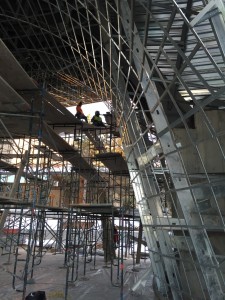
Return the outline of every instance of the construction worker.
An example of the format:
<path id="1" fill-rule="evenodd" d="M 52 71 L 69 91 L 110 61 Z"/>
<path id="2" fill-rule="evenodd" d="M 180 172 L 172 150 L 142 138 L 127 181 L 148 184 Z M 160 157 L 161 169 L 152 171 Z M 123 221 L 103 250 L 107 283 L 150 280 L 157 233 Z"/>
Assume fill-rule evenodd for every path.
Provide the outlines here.
<path id="1" fill-rule="evenodd" d="M 83 119 L 88 123 L 87 117 L 85 116 L 81 107 L 83 103 L 82 102 L 81 100 L 77 105 L 76 108 L 76 112 L 75 117 L 76 117 L 81 120 L 82 119 Z"/>
<path id="2" fill-rule="evenodd" d="M 102 118 L 100 117 L 100 113 L 99 111 L 95 111 L 95 115 L 92 117 L 91 122 L 94 124 L 92 125 L 98 126 L 105 127 L 105 125 L 102 121 Z"/>
<path id="3" fill-rule="evenodd" d="M 115 225 L 113 231 L 113 235 L 114 247 L 117 248 L 118 248 L 119 244 L 119 233 Z"/>

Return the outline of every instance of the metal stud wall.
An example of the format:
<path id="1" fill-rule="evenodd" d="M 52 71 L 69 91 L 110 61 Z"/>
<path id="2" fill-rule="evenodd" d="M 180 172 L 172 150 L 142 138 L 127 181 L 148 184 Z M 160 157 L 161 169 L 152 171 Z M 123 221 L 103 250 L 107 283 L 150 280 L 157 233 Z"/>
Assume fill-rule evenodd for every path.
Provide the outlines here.
<path id="1" fill-rule="evenodd" d="M 12 5 L 10 1 L 2 1 L 0 8 L 0 33 L 3 41 L 41 91 L 46 90 L 65 106 L 76 105 L 81 99 L 86 103 L 105 101 L 115 118 L 118 127 L 129 172 L 129 185 L 132 184 L 147 243 L 154 275 L 154 283 L 156 294 L 165 299 L 225 299 L 224 266 L 224 232 L 225 196 L 224 177 L 225 169 L 224 140 L 225 46 L 224 40 L 225 28 L 225 9 L 223 0 L 156 0 L 152 1 L 134 0 L 87 0 L 83 1 L 49 0 L 25 1 L 19 0 Z M 35 96 L 25 88 L 20 88 L 20 80 L 7 76 L 7 72 L 0 68 L 0 74 L 18 93 L 19 112 L 25 114 L 22 99 L 29 102 L 34 113 L 38 113 L 41 120 L 34 123 L 45 130 L 45 122 L 58 133 L 56 129 L 59 124 L 48 115 L 43 115 L 42 106 L 35 106 Z M 71 175 L 76 182 L 84 169 L 80 169 L 69 153 L 72 148 L 67 148 L 67 155 L 58 149 L 60 154 L 64 157 L 66 170 L 68 161 L 72 164 L 76 174 Z M 1 113 L 2 136 L 9 135 L 13 141 L 4 113 L 9 111 L 4 108 Z M 37 165 L 37 169 L 49 170 L 48 154 L 53 150 L 57 152 L 53 141 L 46 152 L 43 166 Z M 65 135 L 65 141 L 73 147 L 83 139 L 70 144 L 70 135 Z M 99 174 L 94 172 L 87 180 L 100 180 Z M 65 121 L 61 126 L 74 129 L 75 125 Z M 1 80 L 1 86 L 8 91 L 8 86 Z M 92 187 L 89 182 L 88 187 L 90 200 Z M 2 139 L 1 154 L 6 150 Z M 36 139 L 40 150 L 42 138 Z M 91 146 L 97 142 L 92 136 Z M 108 174 L 110 179 L 114 180 L 114 174 Z M 99 182 L 95 188 L 103 188 Z M 5 179 L 5 173 L 1 178 L 2 183 Z M 31 128 L 34 121 L 28 122 Z M 97 159 L 96 166 L 100 159 L 96 154 Z M 74 185 L 71 190 L 77 191 Z M 107 195 L 112 195 L 111 191 Z"/>

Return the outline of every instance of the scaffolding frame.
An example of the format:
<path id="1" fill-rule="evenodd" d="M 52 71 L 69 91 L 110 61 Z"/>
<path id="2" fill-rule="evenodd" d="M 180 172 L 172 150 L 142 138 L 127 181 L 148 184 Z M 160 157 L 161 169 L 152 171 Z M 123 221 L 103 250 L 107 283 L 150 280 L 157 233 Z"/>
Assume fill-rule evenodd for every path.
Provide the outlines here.
<path id="1" fill-rule="evenodd" d="M 22 292 L 25 298 L 27 280 L 35 264 L 43 254 L 42 247 L 36 247 L 47 225 L 45 215 L 46 209 L 58 209 L 57 230 L 53 235 L 58 244 L 56 253 L 64 249 L 62 238 L 65 210 L 67 225 L 66 250 L 77 243 L 76 236 L 84 235 L 84 248 L 88 246 L 87 228 L 71 226 L 77 219 L 88 224 L 91 219 L 95 223 L 99 214 L 103 219 L 104 244 L 113 239 L 114 214 L 106 215 L 100 211 L 74 212 L 74 205 L 112 205 L 119 210 L 119 230 L 122 237 L 128 229 L 124 223 L 134 219 L 134 208 L 138 208 L 140 220 L 138 246 L 142 243 L 141 232 L 143 227 L 152 267 L 155 291 L 161 298 L 178 300 L 205 299 L 223 299 L 225 291 L 224 268 L 224 173 L 225 167 L 224 156 L 224 84 L 225 56 L 224 51 L 225 15 L 224 0 L 147 1 L 137 0 L 76 1 L 72 4 L 65 0 L 53 2 L 39 0 L 27 2 L 26 10 L 19 0 L 13 7 L 9 1 L 3 1 L 0 14 L 3 20 L 0 25 L 4 38 L 0 43 L 1 56 L 0 85 L 2 93 L 0 118 L 1 158 L 0 165 L 1 207 L 6 211 L 1 216 L 1 223 L 6 225 L 2 244 L 10 260 L 20 240 L 13 232 L 23 220 L 25 207 L 29 210 L 28 235 L 28 244 L 23 268 L 24 272 Z M 113 121 L 109 120 L 110 128 L 97 128 L 79 121 L 59 103 L 76 103 L 85 97 L 86 102 L 100 99 L 108 103 Z M 76 249 L 72 248 L 65 253 L 65 264 L 67 268 L 66 297 L 69 292 L 69 283 L 74 281 L 73 270 L 79 266 Z M 123 276 L 122 262 L 124 249 L 120 244 L 118 264 L 110 266 L 118 275 L 116 279 L 112 275 L 112 283 Z M 25 180 L 15 190 L 8 181 L 16 173 Z M 122 143 L 122 152 L 115 155 L 117 141 L 118 135 Z M 105 246 L 106 261 L 112 261 L 111 249 Z M 22 156 L 28 151 L 27 159 L 24 168 Z M 116 167 L 123 161 L 127 165 L 127 169 Z M 132 212 L 127 219 L 125 212 L 128 206 Z M 119 284 L 123 298 L 123 281 Z M 16 259 L 15 270 L 17 270 L 18 254 Z M 19 63 L 12 54 L 18 57 Z M 23 226 L 19 225 L 19 233 Z"/>

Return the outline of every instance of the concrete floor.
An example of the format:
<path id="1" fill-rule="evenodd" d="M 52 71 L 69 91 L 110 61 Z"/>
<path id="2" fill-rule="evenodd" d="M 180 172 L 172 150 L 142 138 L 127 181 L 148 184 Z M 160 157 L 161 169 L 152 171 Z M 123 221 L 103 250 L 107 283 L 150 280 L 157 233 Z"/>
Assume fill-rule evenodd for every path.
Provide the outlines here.
<path id="1" fill-rule="evenodd" d="M 148 275 L 146 280 L 143 280 L 141 285 L 134 291 L 130 290 L 134 285 L 150 267 L 150 263 L 149 259 L 142 259 L 140 264 L 133 267 L 133 262 L 132 258 L 124 259 L 124 283 L 121 289 L 121 277 L 117 277 L 117 268 L 114 266 L 113 279 L 111 283 L 111 270 L 110 265 L 106 267 L 102 256 L 96 256 L 96 265 L 92 262 L 86 264 L 86 271 L 84 271 L 83 257 L 80 257 L 78 273 L 78 278 L 75 282 L 68 284 L 68 294 L 65 298 L 66 269 L 64 266 L 64 255 L 47 252 L 43 258 L 41 264 L 35 266 L 33 279 L 27 284 L 26 295 L 33 291 L 41 290 L 46 292 L 47 299 L 88 300 L 147 300 L 156 300 L 152 287 L 152 275 Z M 0 300 L 19 300 L 23 299 L 22 292 L 17 292 L 12 287 L 12 272 L 14 265 L 14 255 L 11 254 L 10 261 L 8 255 L 0 255 Z M 21 280 L 16 277 L 15 285 L 18 290 L 22 288 Z M 17 274 L 20 277 L 22 273 L 19 266 Z M 22 259 L 24 250 L 20 249 Z"/>

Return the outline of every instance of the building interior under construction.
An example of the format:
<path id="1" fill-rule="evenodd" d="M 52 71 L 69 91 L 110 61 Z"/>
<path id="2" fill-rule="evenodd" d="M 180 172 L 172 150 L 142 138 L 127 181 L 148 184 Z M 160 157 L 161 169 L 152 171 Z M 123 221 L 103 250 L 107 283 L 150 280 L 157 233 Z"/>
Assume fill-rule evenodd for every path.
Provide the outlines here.
<path id="1" fill-rule="evenodd" d="M 121 300 L 129 299 L 221 300 L 225 298 L 225 136 L 225 4 L 223 0 L 0 0 L 0 236 L 0 299 L 10 299 Z M 69 109 L 81 102 L 84 113 L 86 104 L 106 104 L 108 111 L 102 115 L 105 126 L 98 127 L 77 118 Z"/>

